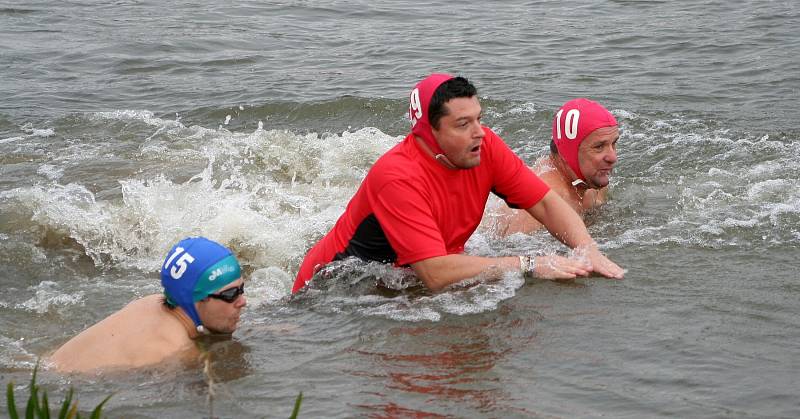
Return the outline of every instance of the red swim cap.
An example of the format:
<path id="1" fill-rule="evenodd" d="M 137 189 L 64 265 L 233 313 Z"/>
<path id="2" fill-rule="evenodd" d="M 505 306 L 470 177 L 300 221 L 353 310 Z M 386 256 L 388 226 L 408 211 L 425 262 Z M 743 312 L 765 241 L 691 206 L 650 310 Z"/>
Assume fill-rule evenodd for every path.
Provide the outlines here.
<path id="1" fill-rule="evenodd" d="M 436 89 L 443 83 L 453 78 L 453 76 L 446 74 L 432 74 L 419 82 L 411 92 L 410 96 L 409 115 L 412 127 L 412 133 L 422 138 L 428 145 L 435 155 L 444 153 L 437 143 L 433 134 L 429 118 L 428 112 L 431 99 Z"/>
<path id="2" fill-rule="evenodd" d="M 555 115 L 552 126 L 552 138 L 561 156 L 580 179 L 586 180 L 579 167 L 578 150 L 580 145 L 585 138 L 598 128 L 616 126 L 617 122 L 613 115 L 600 104 L 585 98 L 578 98 L 566 102 Z"/>

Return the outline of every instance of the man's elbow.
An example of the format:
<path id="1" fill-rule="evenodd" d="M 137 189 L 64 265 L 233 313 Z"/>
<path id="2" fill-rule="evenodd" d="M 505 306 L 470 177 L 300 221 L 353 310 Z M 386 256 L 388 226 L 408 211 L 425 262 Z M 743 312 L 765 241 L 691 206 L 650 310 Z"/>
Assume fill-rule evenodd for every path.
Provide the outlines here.
<path id="1" fill-rule="evenodd" d="M 426 286 L 430 291 L 434 292 L 438 292 L 440 291 L 448 285 L 442 281 L 435 279 L 429 279 L 427 280 L 423 279 L 423 281 Z"/>
<path id="2" fill-rule="evenodd" d="M 447 279 L 441 270 L 431 266 L 427 263 L 421 263 L 413 264 L 412 267 L 416 275 L 428 289 L 434 292 L 437 292 L 449 285 Z"/>
<path id="3" fill-rule="evenodd" d="M 60 349 L 48 357 L 45 358 L 44 363 L 45 368 L 53 370 L 60 373 L 69 373 L 82 372 L 75 361 L 79 357 L 66 354 Z"/>

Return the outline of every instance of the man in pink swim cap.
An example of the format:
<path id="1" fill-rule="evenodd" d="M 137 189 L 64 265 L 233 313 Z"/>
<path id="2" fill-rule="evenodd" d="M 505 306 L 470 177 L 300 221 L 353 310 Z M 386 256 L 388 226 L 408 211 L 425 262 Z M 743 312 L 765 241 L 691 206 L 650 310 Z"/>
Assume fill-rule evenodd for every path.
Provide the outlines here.
<path id="1" fill-rule="evenodd" d="M 475 88 L 466 78 L 434 73 L 418 83 L 409 96 L 409 112 L 412 128 L 406 138 L 378 159 L 330 232 L 308 251 L 299 269 L 292 291 L 296 293 L 313 280 L 327 280 L 315 274 L 331 262 L 350 257 L 410 267 L 427 288 L 437 291 L 451 284 L 476 276 L 499 277 L 504 271 L 515 270 L 527 275 L 551 279 L 569 279 L 595 272 L 607 277 L 622 278 L 624 271 L 599 251 L 581 219 L 558 194 L 551 191 L 494 132 L 480 123 L 482 111 Z M 523 209 L 540 222 L 558 239 L 570 247 L 586 249 L 586 259 L 569 258 L 556 255 L 541 256 L 521 255 L 502 257 L 478 257 L 464 254 L 464 245 L 480 223 L 489 193 L 501 196 L 510 207 Z"/>
<path id="2" fill-rule="evenodd" d="M 552 138 L 550 146 L 551 153 L 538 161 L 532 168 L 550 188 L 561 196 L 579 215 L 583 215 L 605 203 L 610 175 L 617 160 L 616 144 L 620 134 L 617 122 L 613 115 L 600 104 L 585 98 L 578 98 L 566 102 L 555 114 L 552 124 Z M 524 211 L 517 211 L 504 208 L 499 210 L 499 216 L 489 222 L 498 234 L 505 235 L 521 232 L 526 234 L 543 226 Z"/>

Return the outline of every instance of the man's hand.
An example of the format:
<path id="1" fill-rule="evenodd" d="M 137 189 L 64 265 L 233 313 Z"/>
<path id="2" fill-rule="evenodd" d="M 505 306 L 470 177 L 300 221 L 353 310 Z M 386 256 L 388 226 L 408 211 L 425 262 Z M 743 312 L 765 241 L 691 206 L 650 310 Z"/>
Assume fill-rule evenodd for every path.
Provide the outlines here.
<path id="1" fill-rule="evenodd" d="M 526 211 L 543 224 L 556 239 L 576 250 L 574 256 L 579 258 L 582 256 L 591 266 L 591 270 L 603 276 L 611 278 L 622 279 L 624 274 L 623 269 L 610 260 L 598 250 L 596 244 L 588 233 L 582 219 L 577 214 L 558 194 L 551 190 L 535 205 Z"/>
<path id="2" fill-rule="evenodd" d="M 593 271 L 608 278 L 623 279 L 624 275 L 624 270 L 619 266 L 597 250 L 595 250 L 588 255 L 591 266 Z"/>
<path id="3" fill-rule="evenodd" d="M 553 280 L 564 279 L 573 279 L 579 276 L 586 276 L 591 272 L 592 268 L 588 261 L 584 259 L 571 258 L 555 255 L 549 255 L 547 256 L 538 256 L 534 258 L 535 264 L 532 275 L 537 278 Z"/>
<path id="4" fill-rule="evenodd" d="M 574 257 L 584 260 L 589 264 L 589 270 L 608 278 L 623 279 L 624 275 L 624 270 L 605 256 L 597 247 L 595 243 L 585 246 L 580 246 L 573 250 Z"/>

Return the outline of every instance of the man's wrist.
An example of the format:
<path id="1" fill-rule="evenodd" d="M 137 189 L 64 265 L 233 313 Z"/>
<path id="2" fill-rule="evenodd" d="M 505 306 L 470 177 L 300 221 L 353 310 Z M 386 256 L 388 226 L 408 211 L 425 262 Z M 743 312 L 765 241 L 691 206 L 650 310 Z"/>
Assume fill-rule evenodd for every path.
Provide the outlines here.
<path id="1" fill-rule="evenodd" d="M 537 276 L 536 275 L 536 257 L 534 256 L 529 256 L 528 259 L 528 267 L 529 275 L 533 277 Z"/>
<path id="2" fill-rule="evenodd" d="M 579 245 L 574 248 L 575 250 L 592 251 L 598 251 L 599 249 L 597 242 L 593 240 L 590 241 Z"/>
<path id="3" fill-rule="evenodd" d="M 535 276 L 535 272 L 536 262 L 534 256 L 526 255 L 518 255 L 520 267 L 520 271 L 523 276 Z"/>

